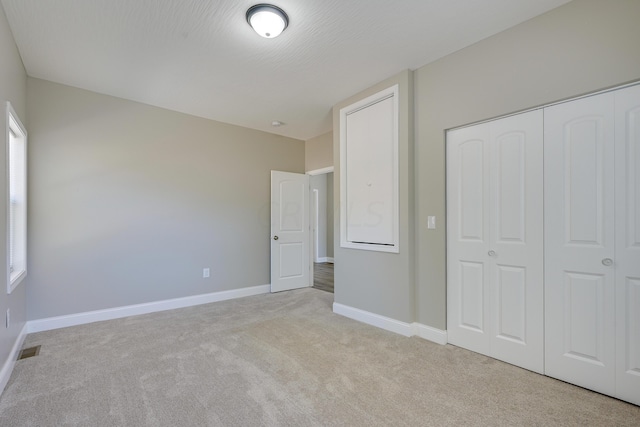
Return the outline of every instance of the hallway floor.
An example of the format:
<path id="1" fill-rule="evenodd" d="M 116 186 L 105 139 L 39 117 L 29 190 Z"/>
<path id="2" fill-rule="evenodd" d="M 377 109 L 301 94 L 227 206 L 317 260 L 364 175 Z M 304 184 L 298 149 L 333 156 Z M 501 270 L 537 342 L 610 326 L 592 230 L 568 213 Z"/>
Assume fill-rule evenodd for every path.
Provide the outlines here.
<path id="1" fill-rule="evenodd" d="M 313 288 L 332 293 L 334 292 L 334 263 L 314 263 L 314 281 Z"/>

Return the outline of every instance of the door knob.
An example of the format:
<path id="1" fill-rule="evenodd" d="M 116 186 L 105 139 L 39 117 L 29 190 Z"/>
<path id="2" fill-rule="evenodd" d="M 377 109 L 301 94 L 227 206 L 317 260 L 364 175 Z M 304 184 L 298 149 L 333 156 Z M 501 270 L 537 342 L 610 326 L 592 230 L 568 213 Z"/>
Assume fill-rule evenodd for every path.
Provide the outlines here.
<path id="1" fill-rule="evenodd" d="M 278 235 L 274 236 L 274 238 L 272 239 L 277 240 L 280 238 L 277 236 Z"/>
<path id="2" fill-rule="evenodd" d="M 497 253 L 495 251 L 491 250 L 489 252 L 488 250 L 488 255 L 492 257 L 498 256 L 497 255 Z"/>
<path id="3" fill-rule="evenodd" d="M 610 258 L 605 258 L 602 260 L 602 264 L 605 266 L 609 266 L 613 265 L 613 260 Z"/>

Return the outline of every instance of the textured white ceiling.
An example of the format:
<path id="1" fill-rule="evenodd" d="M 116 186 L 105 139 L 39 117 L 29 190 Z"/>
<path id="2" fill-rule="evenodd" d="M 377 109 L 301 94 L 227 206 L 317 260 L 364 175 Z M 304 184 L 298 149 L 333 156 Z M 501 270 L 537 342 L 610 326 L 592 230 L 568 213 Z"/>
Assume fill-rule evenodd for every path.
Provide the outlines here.
<path id="1" fill-rule="evenodd" d="M 331 130 L 331 106 L 351 95 L 407 68 L 414 69 L 549 10 L 568 2 L 562 0 L 273 0 L 290 16 L 290 25 L 280 37 L 273 39 L 260 38 L 245 21 L 246 9 L 260 1 L 242 0 L 1 0 L 25 66 L 30 76 L 212 119 L 301 139 L 308 139 Z M 285 126 L 275 128 L 270 125 L 275 119 L 284 122 Z"/>

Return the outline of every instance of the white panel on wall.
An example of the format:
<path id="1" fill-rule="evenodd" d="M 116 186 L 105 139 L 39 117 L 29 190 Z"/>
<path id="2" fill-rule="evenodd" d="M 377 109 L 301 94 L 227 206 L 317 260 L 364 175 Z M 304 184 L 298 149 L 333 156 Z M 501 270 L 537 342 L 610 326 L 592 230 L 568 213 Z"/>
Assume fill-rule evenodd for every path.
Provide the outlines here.
<path id="1" fill-rule="evenodd" d="M 340 110 L 341 182 L 341 246 L 349 248 L 394 252 L 398 252 L 399 222 L 398 151 L 398 87 L 394 86 Z"/>

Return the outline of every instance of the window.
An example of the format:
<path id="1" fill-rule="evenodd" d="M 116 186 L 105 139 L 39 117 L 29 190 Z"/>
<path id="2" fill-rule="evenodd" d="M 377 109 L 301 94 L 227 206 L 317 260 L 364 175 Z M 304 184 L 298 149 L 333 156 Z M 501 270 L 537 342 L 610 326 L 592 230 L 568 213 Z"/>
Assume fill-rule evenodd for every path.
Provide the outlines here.
<path id="1" fill-rule="evenodd" d="M 6 122 L 7 158 L 6 165 L 8 172 L 7 196 L 8 236 L 7 250 L 8 256 L 7 265 L 8 275 L 7 292 L 11 293 L 21 282 L 26 277 L 26 268 L 27 204 L 26 168 L 27 133 L 12 107 L 8 102 L 6 108 Z"/>

